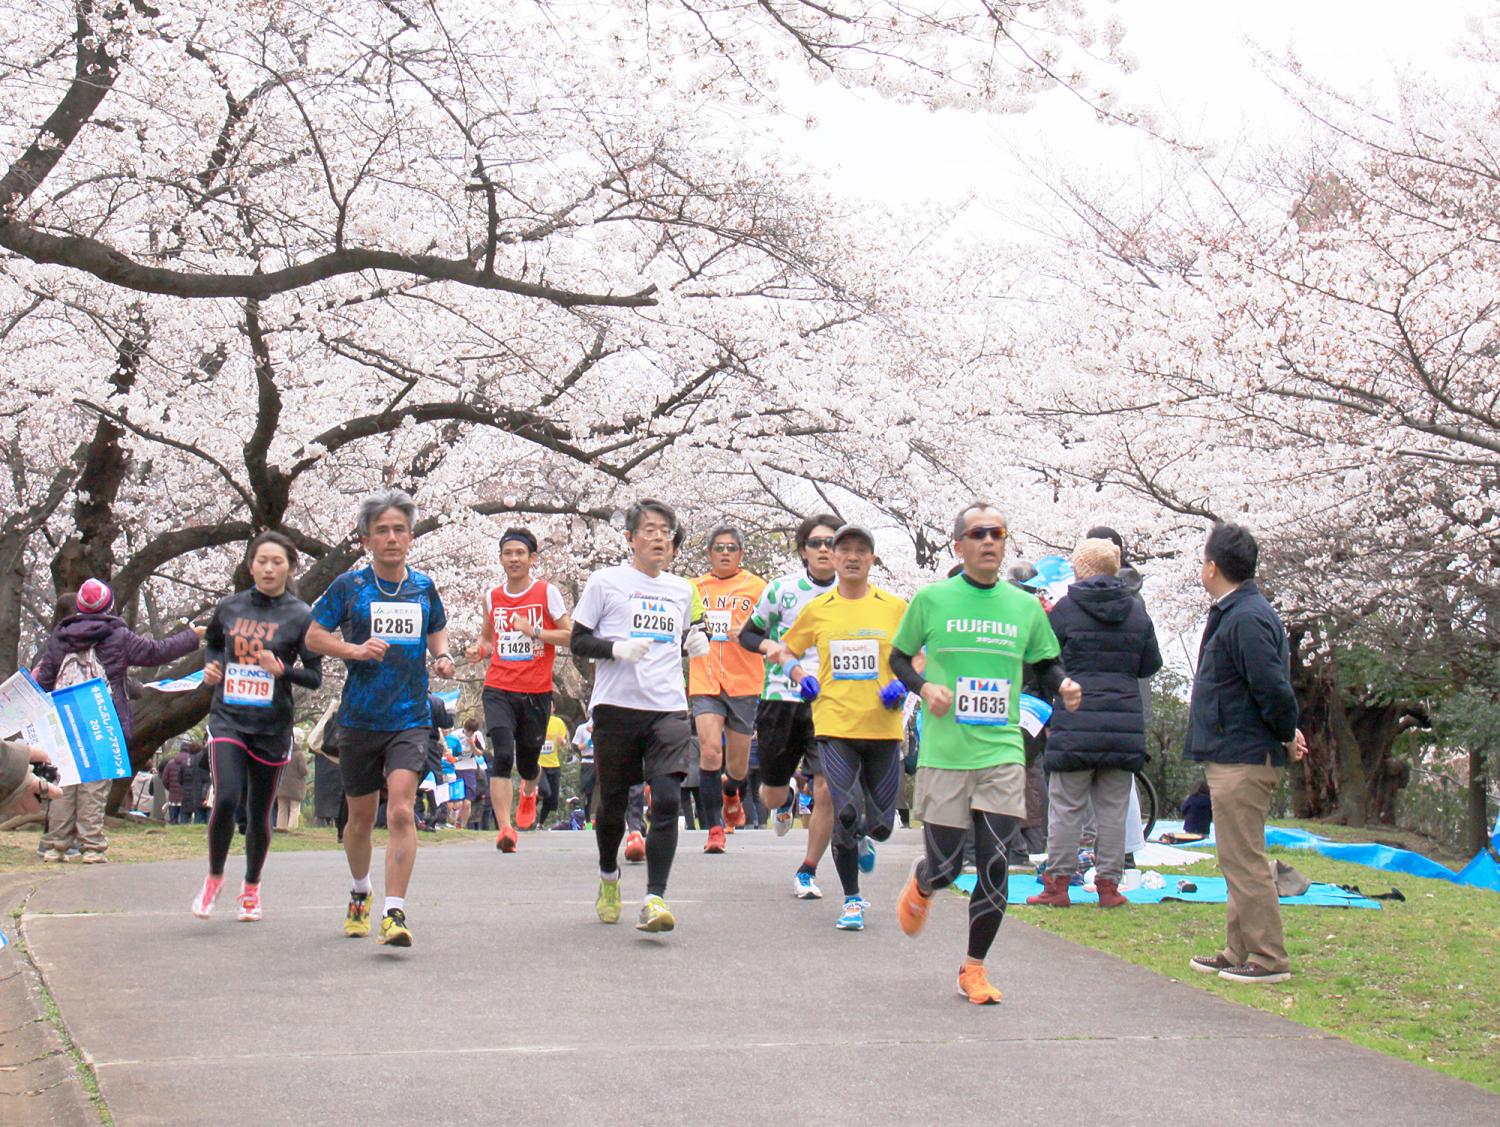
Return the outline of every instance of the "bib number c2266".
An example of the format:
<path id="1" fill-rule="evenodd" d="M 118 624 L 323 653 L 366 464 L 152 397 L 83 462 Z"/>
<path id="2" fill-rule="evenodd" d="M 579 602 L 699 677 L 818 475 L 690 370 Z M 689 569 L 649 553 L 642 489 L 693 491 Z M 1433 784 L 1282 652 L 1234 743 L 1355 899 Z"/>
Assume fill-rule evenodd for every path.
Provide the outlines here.
<path id="1" fill-rule="evenodd" d="M 994 678 L 958 677 L 955 685 L 954 714 L 957 723 L 965 725 L 990 726 L 1008 726 L 1011 683 L 1008 679 Z"/>
<path id="2" fill-rule="evenodd" d="M 418 603 L 400 602 L 371 602 L 370 607 L 370 635 L 391 644 L 419 644 L 422 640 L 422 608 Z"/>
<path id="3" fill-rule="evenodd" d="M 223 699 L 226 704 L 247 707 L 269 707 L 273 703 L 275 679 L 271 674 L 259 665 L 232 662 L 225 665 L 223 684 Z"/>
<path id="4" fill-rule="evenodd" d="M 677 632 L 675 608 L 668 601 L 648 598 L 632 599 L 629 636 L 633 638 L 647 638 L 655 642 L 670 642 L 675 639 Z"/>
<path id="5" fill-rule="evenodd" d="M 875 639 L 835 639 L 830 642 L 830 661 L 834 680 L 876 680 L 879 673 L 879 641 Z"/>

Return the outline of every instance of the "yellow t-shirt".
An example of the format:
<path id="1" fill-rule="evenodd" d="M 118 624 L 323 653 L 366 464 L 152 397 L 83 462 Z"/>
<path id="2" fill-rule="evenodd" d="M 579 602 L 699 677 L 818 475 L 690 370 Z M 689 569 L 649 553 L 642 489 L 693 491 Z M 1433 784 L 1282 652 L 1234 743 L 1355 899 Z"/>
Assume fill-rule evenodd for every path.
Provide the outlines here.
<path id="1" fill-rule="evenodd" d="M 558 750 L 568 742 L 569 734 L 566 724 L 555 714 L 549 718 L 546 736 L 538 762 L 541 767 L 555 768 L 560 766 Z"/>
<path id="2" fill-rule="evenodd" d="M 815 734 L 825 738 L 897 740 L 903 737 L 902 709 L 886 709 L 879 701 L 879 690 L 894 677 L 889 662 L 892 640 L 904 614 L 906 601 L 872 585 L 864 597 L 854 600 L 842 598 L 836 588 L 808 603 L 781 641 L 797 654 L 815 645 L 818 649 L 820 693 L 812 708 Z"/>

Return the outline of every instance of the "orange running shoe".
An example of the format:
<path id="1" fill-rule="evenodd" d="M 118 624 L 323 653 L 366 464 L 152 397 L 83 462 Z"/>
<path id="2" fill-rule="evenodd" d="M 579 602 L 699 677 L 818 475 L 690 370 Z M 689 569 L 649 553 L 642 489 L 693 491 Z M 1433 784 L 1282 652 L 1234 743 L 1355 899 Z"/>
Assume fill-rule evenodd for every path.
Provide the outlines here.
<path id="1" fill-rule="evenodd" d="M 497 835 L 496 848 L 505 853 L 512 853 L 516 851 L 518 842 L 516 832 L 513 828 L 508 826 L 502 828 Z"/>
<path id="2" fill-rule="evenodd" d="M 624 846 L 624 856 L 626 861 L 630 863 L 639 863 L 645 860 L 646 854 L 646 847 L 644 838 L 639 831 L 631 831 L 626 838 Z"/>
<path id="3" fill-rule="evenodd" d="M 523 782 L 515 817 L 516 827 L 521 830 L 530 830 L 536 822 L 537 804 L 537 793 L 535 787 L 528 793 Z"/>
<path id="4" fill-rule="evenodd" d="M 985 968 L 982 964 L 971 964 L 965 963 L 960 969 L 958 976 L 958 989 L 972 1004 L 983 1005 L 999 1004 L 1002 1000 L 1002 993 L 988 981 Z"/>
<path id="5" fill-rule="evenodd" d="M 726 841 L 724 827 L 714 826 L 709 828 L 707 840 L 703 852 L 713 854 L 721 854 L 725 852 Z"/>
<path id="6" fill-rule="evenodd" d="M 727 833 L 732 833 L 734 829 L 744 827 L 746 823 L 746 817 L 741 797 L 737 794 L 733 795 L 725 793 L 723 799 L 723 815 Z"/>
<path id="7" fill-rule="evenodd" d="M 921 892 L 916 879 L 916 867 L 914 863 L 913 870 L 899 896 L 897 904 L 898 922 L 905 935 L 913 937 L 919 934 L 925 925 L 930 907 L 931 897 Z"/>

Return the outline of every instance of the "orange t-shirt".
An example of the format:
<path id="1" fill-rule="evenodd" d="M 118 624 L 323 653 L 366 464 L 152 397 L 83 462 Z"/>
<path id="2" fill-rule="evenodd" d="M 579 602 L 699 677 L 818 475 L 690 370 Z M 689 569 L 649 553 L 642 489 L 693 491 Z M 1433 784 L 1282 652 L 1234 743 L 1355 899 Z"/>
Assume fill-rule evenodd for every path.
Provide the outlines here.
<path id="1" fill-rule="evenodd" d="M 729 637 L 731 630 L 747 622 L 766 585 L 766 580 L 744 570 L 726 579 L 721 579 L 709 573 L 694 580 L 704 604 L 704 623 L 710 636 L 710 651 L 705 657 L 692 659 L 689 665 L 689 695 L 759 696 L 764 683 L 764 658 L 759 654 L 748 651 Z"/>

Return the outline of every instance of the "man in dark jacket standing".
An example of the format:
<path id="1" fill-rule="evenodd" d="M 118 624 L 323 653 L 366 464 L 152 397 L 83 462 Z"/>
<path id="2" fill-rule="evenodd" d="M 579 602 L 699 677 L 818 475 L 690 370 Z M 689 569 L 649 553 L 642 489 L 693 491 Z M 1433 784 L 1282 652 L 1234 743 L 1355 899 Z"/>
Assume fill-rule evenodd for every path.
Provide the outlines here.
<path id="1" fill-rule="evenodd" d="M 1298 707 L 1290 679 L 1289 648 L 1283 623 L 1254 583 L 1259 547 L 1247 528 L 1224 522 L 1213 527 L 1205 547 L 1201 581 L 1213 600 L 1201 643 L 1191 698 L 1185 758 L 1202 762 L 1213 798 L 1218 860 L 1228 886 L 1226 947 L 1217 955 L 1193 957 L 1191 969 L 1241 983 L 1279 983 L 1290 977 L 1276 887 L 1265 854 L 1264 827 L 1273 791 L 1281 781 L 1288 758 L 1301 759 L 1306 743 L 1297 728 Z"/>
<path id="2" fill-rule="evenodd" d="M 1095 817 L 1098 903 L 1101 908 L 1121 907 L 1127 902 L 1117 889 L 1123 872 L 1125 824 L 1133 773 L 1146 763 L 1145 721 L 1139 682 L 1160 670 L 1162 659 L 1153 624 L 1141 600 L 1119 579 L 1120 550 L 1107 539 L 1084 539 L 1072 557 L 1076 580 L 1048 616 L 1061 647 L 1062 662 L 1083 689 L 1083 703 L 1076 712 L 1054 712 L 1043 761 L 1049 776 L 1048 858 L 1043 893 L 1028 898 L 1028 904 L 1069 907 L 1068 885 L 1077 868 L 1079 840 L 1091 802 Z"/>

